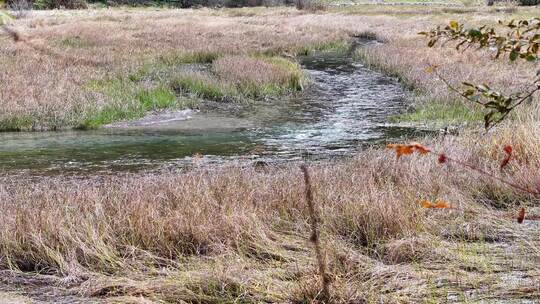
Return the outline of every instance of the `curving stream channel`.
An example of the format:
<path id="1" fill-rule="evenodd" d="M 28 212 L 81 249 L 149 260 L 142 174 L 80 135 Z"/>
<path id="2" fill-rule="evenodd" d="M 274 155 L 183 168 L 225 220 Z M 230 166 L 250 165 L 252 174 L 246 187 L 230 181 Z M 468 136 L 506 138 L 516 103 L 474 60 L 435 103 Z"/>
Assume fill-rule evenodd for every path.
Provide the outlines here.
<path id="1" fill-rule="evenodd" d="M 326 159 L 351 155 L 363 145 L 423 133 L 419 130 L 388 124 L 388 117 L 404 111 L 406 92 L 396 80 L 364 67 L 361 63 L 354 62 L 349 55 L 324 52 L 301 58 L 301 64 L 311 79 L 312 85 L 304 93 L 286 100 L 249 106 L 229 114 L 225 111 L 197 111 L 186 110 L 92 131 L 76 131 L 33 133 L 0 133 L 0 167 L 3 174 L 55 175 L 60 174 L 84 175 L 170 168 L 180 168 L 192 165 L 195 157 L 199 163 L 218 163 L 231 160 L 277 162 L 306 159 Z"/>

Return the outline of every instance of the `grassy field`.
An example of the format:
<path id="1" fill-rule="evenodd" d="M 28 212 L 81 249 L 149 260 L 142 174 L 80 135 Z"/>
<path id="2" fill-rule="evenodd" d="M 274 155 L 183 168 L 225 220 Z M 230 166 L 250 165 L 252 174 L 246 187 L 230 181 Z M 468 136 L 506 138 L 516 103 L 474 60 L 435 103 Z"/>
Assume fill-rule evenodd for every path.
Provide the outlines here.
<path id="1" fill-rule="evenodd" d="M 424 71 L 428 64 L 437 64 L 450 81 L 487 82 L 508 92 L 520 89 L 536 69 L 491 59 L 471 51 L 459 54 L 450 48 L 429 49 L 417 33 L 454 19 L 479 24 L 538 15 L 539 9 L 458 8 L 411 6 L 356 6 L 311 13 L 284 8 L 172 10 L 158 9 L 128 9 L 38 12 L 11 25 L 21 35 L 18 43 L 4 35 L 0 41 L 0 92 L 2 129 L 44 129 L 68 127 L 95 127 L 112 121 L 139 117 L 152 110 L 190 105 L 201 97 L 226 102 L 255 101 L 264 96 L 278 96 L 302 89 L 305 80 L 293 57 L 314 49 L 338 47 L 353 37 L 374 33 L 383 44 L 358 50 L 356 56 L 369 66 L 400 78 L 414 92 L 411 111 L 395 120 L 422 123 L 433 121 L 469 122 L 470 127 L 460 129 L 460 135 L 421 139 L 431 148 L 527 187 L 537 188 L 540 180 L 540 112 L 534 102 L 523 107 L 501 126 L 487 134 L 476 126 L 481 110 L 459 103 L 443 84 Z M 310 238 L 310 211 L 306 202 L 302 173 L 296 165 L 260 168 L 223 165 L 181 173 L 131 175 L 74 180 L 63 177 L 23 181 L 3 179 L 0 185 L 0 295 L 16 303 L 38 301 L 100 301 L 112 303 L 312 303 L 321 301 L 320 277 Z M 524 224 L 516 224 L 518 208 L 527 207 L 527 218 L 540 215 L 537 197 L 450 164 L 441 166 L 433 156 L 411 155 L 397 160 L 393 152 L 370 147 L 351 159 L 310 164 L 314 201 L 321 218 L 320 241 L 328 274 L 332 303 L 433 303 L 456 302 L 520 303 L 540 300 L 540 243 L 538 222 L 526 219 Z M 505 145 L 513 145 L 515 157 L 504 172 L 498 169 Z M 424 199 L 449 202 L 451 209 L 425 209 L 419 202 Z"/>

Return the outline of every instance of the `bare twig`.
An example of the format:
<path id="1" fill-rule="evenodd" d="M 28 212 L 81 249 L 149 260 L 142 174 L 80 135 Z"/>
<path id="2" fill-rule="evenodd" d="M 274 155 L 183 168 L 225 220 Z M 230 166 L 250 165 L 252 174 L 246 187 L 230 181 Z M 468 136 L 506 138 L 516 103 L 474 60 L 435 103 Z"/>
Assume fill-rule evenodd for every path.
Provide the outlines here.
<path id="1" fill-rule="evenodd" d="M 330 285 L 331 279 L 326 269 L 326 264 L 325 257 L 322 251 L 322 249 L 319 230 L 320 220 L 314 203 L 312 191 L 311 181 L 308 169 L 306 165 L 301 165 L 300 167 L 304 176 L 306 200 L 308 204 L 311 226 L 311 232 L 310 241 L 313 243 L 318 264 L 319 272 L 322 278 L 322 287 L 321 300 L 325 303 L 329 303 L 330 299 Z"/>
<path id="2" fill-rule="evenodd" d="M 438 155 L 440 160 L 441 155 L 444 155 L 444 162 L 452 162 L 464 168 L 471 170 L 495 180 L 496 180 L 506 185 L 523 192 L 537 196 L 540 196 L 540 192 L 538 190 L 530 189 L 526 187 L 520 185 L 514 182 L 495 175 L 491 173 L 481 169 L 472 164 L 455 159 L 450 157 L 443 153 L 437 153 L 430 150 L 429 153 L 436 155 Z"/>

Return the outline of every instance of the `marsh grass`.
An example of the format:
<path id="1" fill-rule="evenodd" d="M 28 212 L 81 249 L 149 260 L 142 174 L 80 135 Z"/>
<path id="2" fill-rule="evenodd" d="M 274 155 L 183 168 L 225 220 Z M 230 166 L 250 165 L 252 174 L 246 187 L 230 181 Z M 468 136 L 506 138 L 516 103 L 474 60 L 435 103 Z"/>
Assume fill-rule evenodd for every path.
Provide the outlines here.
<path id="1" fill-rule="evenodd" d="M 124 93 L 104 94 L 101 89 L 88 89 L 87 83 L 114 78 L 127 78 L 142 89 L 147 87 L 146 79 L 150 81 L 150 86 L 167 86 L 174 77 L 164 79 L 167 74 L 160 75 L 163 71 L 170 72 L 180 66 L 210 65 L 221 57 L 246 55 L 247 61 L 254 54 L 295 55 L 297 50 L 309 51 L 313 46 L 319 48 L 347 38 L 347 34 L 344 30 L 336 31 L 329 27 L 316 29 L 303 25 L 296 27 L 281 27 L 284 31 L 275 31 L 272 25 L 246 24 L 244 18 L 215 17 L 214 12 L 202 11 L 193 12 L 179 11 L 111 11 L 96 17 L 89 10 L 80 12 L 76 23 L 68 22 L 76 17 L 56 15 L 53 11 L 46 16 L 15 20 L 13 26 L 17 33 L 0 45 L 0 52 L 5 55 L 0 62 L 3 73 L 0 80 L 0 98 L 8 103 L 0 111 L 0 119 L 5 130 L 24 129 L 16 123 L 32 116 L 33 130 L 77 127 L 85 124 L 97 127 L 101 121 L 139 116 L 139 114 L 130 114 L 134 100 L 122 105 L 127 100 L 118 97 L 134 97 L 137 92 L 130 83 L 116 87 Z M 240 99 L 260 98 L 287 93 L 301 88 L 301 80 L 292 73 L 288 83 L 279 82 L 265 84 L 259 88 L 251 84 L 234 85 L 236 92 L 222 92 Z"/>
<path id="2" fill-rule="evenodd" d="M 320 297 L 320 280 L 317 274 L 317 260 L 311 252 L 308 235 L 312 234 L 310 209 L 306 201 L 302 176 L 295 165 L 272 168 L 264 171 L 234 165 L 199 169 L 185 173 L 141 174 L 90 179 L 84 182 L 62 178 L 51 180 L 14 182 L 1 180 L 0 268 L 41 273 L 74 279 L 73 290 L 90 297 L 140 297 L 154 301 L 270 301 L 310 301 Z M 495 268 L 501 260 L 490 253 L 493 249 L 489 241 L 512 227 L 513 218 L 506 216 L 506 208 L 512 209 L 512 202 L 500 210 L 483 203 L 480 196 L 488 197 L 494 191 L 507 193 L 515 202 L 527 199 L 522 194 L 490 180 L 452 170 L 451 174 L 434 160 L 427 157 L 413 156 L 396 162 L 393 153 L 370 148 L 351 160 L 310 166 L 310 188 L 320 216 L 320 235 L 324 240 L 332 301 L 339 303 L 366 301 L 418 301 L 434 292 L 428 281 L 443 278 L 450 283 L 432 295 L 436 300 L 448 293 L 466 294 L 467 288 L 482 288 L 497 278 Z M 433 147 L 486 168 L 494 161 L 490 158 L 479 158 L 487 147 L 493 148 L 494 137 L 486 140 L 492 144 L 462 147 L 463 139 L 433 140 Z M 454 210 L 424 210 L 417 202 L 421 197 L 442 198 L 452 203 Z M 512 258 L 520 261 L 520 269 L 532 269 L 534 263 L 525 252 Z M 520 180 L 525 164 L 517 161 L 509 174 Z M 498 239 L 513 243 L 512 236 Z M 460 278 L 456 282 L 455 269 L 460 269 Z M 487 277 L 479 280 L 478 272 L 484 273 Z M 487 248 L 480 253 L 478 245 Z"/>
<path id="3" fill-rule="evenodd" d="M 223 56 L 215 60 L 206 70 L 176 73 L 172 74 L 169 84 L 174 91 L 180 94 L 190 94 L 200 98 L 225 102 L 236 101 L 245 101 L 262 99 L 270 97 L 277 97 L 303 90 L 307 80 L 298 64 L 281 57 L 270 57 L 258 54 L 249 56 L 243 55 Z"/>
<path id="4" fill-rule="evenodd" d="M 190 104 L 190 102 L 177 97 L 170 89 L 160 86 L 148 89 L 144 89 L 127 79 L 113 79 L 93 82 L 89 85 L 94 89 L 115 101 L 115 102 L 96 109 L 88 110 L 83 121 L 78 127 L 82 129 L 94 129 L 113 122 L 124 120 L 130 120 L 140 118 L 151 111 L 156 111 L 166 109 L 182 108 Z"/>
<path id="5" fill-rule="evenodd" d="M 91 42 L 83 40 L 82 38 L 77 36 L 72 36 L 74 37 L 67 37 L 60 40 L 56 43 L 61 47 L 70 48 L 85 48 L 95 46 Z"/>
<path id="6" fill-rule="evenodd" d="M 304 181 L 296 165 L 271 166 L 264 170 L 236 164 L 198 168 L 187 172 L 163 172 L 73 179 L 61 177 L 39 179 L 3 177 L 0 181 L 0 262 L 4 283 L 11 277 L 21 293 L 35 295 L 38 285 L 58 299 L 64 292 L 112 302 L 274 302 L 311 303 L 320 297 L 320 278 L 310 242 L 310 212 L 305 200 Z M 449 166 L 442 166 L 434 159 L 417 155 L 397 160 L 393 153 L 371 146 L 350 159 L 310 164 L 312 196 L 319 209 L 320 235 L 324 240 L 333 303 L 397 303 L 442 302 L 450 298 L 473 302 L 494 299 L 501 301 L 540 297 L 537 272 L 540 259 L 536 225 L 515 226 L 515 210 L 537 206 L 539 200 L 496 181 Z M 225 17 L 229 11 L 162 12 L 111 12 L 97 30 L 95 17 L 77 16 L 92 26 L 70 22 L 74 17 L 54 17 L 42 23 L 55 26 L 29 27 L 35 20 L 17 21 L 28 39 L 40 40 L 36 37 L 63 37 L 64 30 L 71 29 L 90 41 L 114 47 L 71 50 L 77 56 L 111 61 L 107 69 L 71 65 L 57 58 L 37 57 L 34 52 L 14 43 L 0 44 L 0 53 L 20 55 L 0 57 L 5 73 L 0 75 L 0 99 L 5 103 L 0 116 L 11 125 L 41 125 L 45 114 L 62 119 L 80 112 L 72 121 L 80 121 L 81 117 L 97 117 L 87 125 L 95 126 L 180 102 L 172 88 L 167 70 L 181 60 L 155 67 L 160 55 L 171 54 L 171 49 L 219 52 L 218 58 L 193 60 L 206 68 L 179 75 L 189 75 L 219 86 L 209 96 L 224 96 L 221 82 L 213 70 L 214 61 L 229 75 L 239 57 L 280 68 L 295 63 L 252 55 L 293 55 L 304 46 L 324 45 L 367 30 L 373 31 L 387 43 L 364 51 L 366 64 L 388 71 L 410 83 L 425 101 L 447 103 L 456 99 L 423 72 L 427 62 L 441 65 L 457 81 L 467 74 L 508 87 L 521 85 L 513 67 L 485 61 L 473 55 L 430 51 L 415 34 L 440 22 L 441 10 L 434 8 L 420 22 L 401 17 L 396 9 L 383 7 L 399 16 L 384 16 L 373 10 L 356 15 L 332 14 L 301 14 L 295 11 L 244 11 L 239 17 Z M 540 176 L 538 107 L 534 103 L 489 134 L 465 129 L 460 136 L 421 139 L 428 146 L 527 186 L 537 186 Z M 515 148 L 515 160 L 502 172 L 498 167 L 504 144 Z M 444 199 L 454 208 L 439 210 L 421 208 L 420 199 Z M 155 51 L 140 73 L 135 73 L 145 62 L 125 64 L 148 50 L 145 45 Z M 208 84 L 189 80 L 190 92 L 207 90 Z M 255 72 L 260 82 L 289 80 Z M 94 95 L 77 95 L 86 84 Z M 98 39 L 104 31 L 111 34 L 111 40 Z M 246 81 L 239 73 L 233 87 Z M 455 116 L 466 116 L 465 110 L 457 109 Z M 140 50 L 132 42 L 144 40 Z M 525 274 L 517 280 L 509 279 L 517 273 Z M 475 18 L 460 11 L 460 18 Z M 117 27 L 120 19 L 128 29 Z M 406 8 L 417 13 L 426 9 Z M 250 12 L 265 18 L 248 17 Z M 181 19 L 185 26 L 176 26 Z"/>
<path id="7" fill-rule="evenodd" d="M 113 78 L 90 82 L 87 88 L 101 93 L 111 99 L 112 103 L 99 109 L 91 110 L 79 127 L 89 129 L 120 120 L 129 120 L 142 117 L 146 112 L 170 108 L 179 108 L 194 104 L 196 99 L 204 99 L 224 102 L 237 101 L 243 101 L 280 96 L 302 90 L 307 80 L 298 64 L 281 57 L 270 57 L 262 55 L 244 56 L 231 56 L 202 53 L 193 53 L 186 55 L 179 55 L 169 56 L 165 59 L 161 58 L 143 64 L 125 77 L 120 75 Z M 149 82 L 156 88 L 150 90 L 144 88 Z"/>
<path id="8" fill-rule="evenodd" d="M 240 97 L 236 87 L 229 84 L 220 82 L 209 74 L 201 73 L 191 73 L 177 76 L 171 80 L 170 85 L 175 92 L 187 94 L 193 94 L 198 97 L 210 100 L 223 101 L 234 101 L 234 99 Z"/>
<path id="9" fill-rule="evenodd" d="M 235 87 L 237 91 L 245 97 L 252 98 L 263 98 L 267 96 L 274 97 L 297 91 L 301 91 L 305 85 L 306 79 L 299 65 L 281 57 L 266 57 L 226 56 L 213 62 L 212 69 L 220 80 L 230 84 Z"/>
<path id="10" fill-rule="evenodd" d="M 394 122 L 430 123 L 459 124 L 467 123 L 472 124 L 477 124 L 483 121 L 483 114 L 481 110 L 474 105 L 468 105 L 461 102 L 457 101 L 453 103 L 428 102 L 422 103 L 414 107 L 409 111 L 403 114 L 392 117 L 390 120 Z"/>
<path id="11" fill-rule="evenodd" d="M 159 62 L 164 64 L 170 66 L 181 64 L 199 63 L 204 64 L 204 63 L 208 64 L 211 63 L 219 57 L 223 55 L 222 53 L 209 51 L 193 51 L 195 52 L 179 53 L 167 54 L 159 57 Z"/>
<path id="12" fill-rule="evenodd" d="M 19 116 L 17 117 L 13 117 L 2 120 L 0 120 L 0 127 L 2 130 L 9 131 L 32 131 L 35 124 L 34 117 L 30 116 Z"/>
<path id="13" fill-rule="evenodd" d="M 299 47 L 294 49 L 295 55 L 301 55 L 306 56 L 311 54 L 315 51 L 325 51 L 342 52 L 346 52 L 350 50 L 351 44 L 348 39 L 341 39 L 334 41 L 325 41 Z"/>

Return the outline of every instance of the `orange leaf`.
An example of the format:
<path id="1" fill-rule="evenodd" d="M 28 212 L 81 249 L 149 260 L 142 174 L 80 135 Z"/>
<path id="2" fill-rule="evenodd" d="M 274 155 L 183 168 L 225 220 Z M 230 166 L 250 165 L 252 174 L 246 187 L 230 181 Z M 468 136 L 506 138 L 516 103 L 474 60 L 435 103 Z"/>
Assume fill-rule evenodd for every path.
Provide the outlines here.
<path id="1" fill-rule="evenodd" d="M 409 155 L 413 153 L 414 151 L 413 147 L 408 145 L 402 145 L 398 147 L 397 146 L 396 151 L 397 157 L 399 158 L 403 155 Z"/>
<path id="2" fill-rule="evenodd" d="M 434 208 L 445 209 L 450 208 L 450 206 L 447 202 L 443 201 L 436 201 L 436 203 L 431 207 Z"/>
<path id="3" fill-rule="evenodd" d="M 431 208 L 432 205 L 430 201 L 425 199 L 424 199 L 420 201 L 419 200 L 419 204 L 424 208 Z"/>
<path id="4" fill-rule="evenodd" d="M 426 199 L 422 199 L 424 200 L 420 200 L 419 203 L 423 208 L 430 209 L 446 209 L 451 208 L 450 204 L 444 201 L 438 200 L 433 203 Z"/>
<path id="5" fill-rule="evenodd" d="M 407 145 L 401 144 L 388 144 L 387 147 L 388 149 L 392 149 L 396 151 L 396 155 L 398 159 L 403 155 L 409 155 L 416 151 L 417 152 L 421 154 L 426 154 L 430 152 L 430 150 L 424 146 L 418 143 L 412 143 Z"/>
<path id="6" fill-rule="evenodd" d="M 426 154 L 430 152 L 432 152 L 428 148 L 418 143 L 411 143 L 410 146 L 412 146 L 418 152 L 421 154 Z"/>

